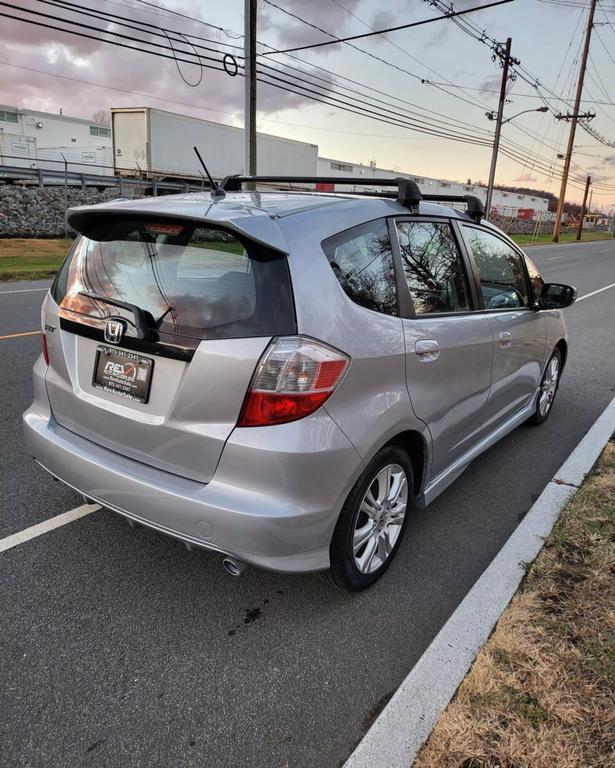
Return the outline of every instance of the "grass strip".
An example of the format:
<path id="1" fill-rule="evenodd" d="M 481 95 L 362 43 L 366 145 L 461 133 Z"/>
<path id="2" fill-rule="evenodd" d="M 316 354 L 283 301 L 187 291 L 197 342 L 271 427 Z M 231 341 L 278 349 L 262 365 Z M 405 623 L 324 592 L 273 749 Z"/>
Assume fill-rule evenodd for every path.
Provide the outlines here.
<path id="1" fill-rule="evenodd" d="M 509 237 L 516 243 L 523 246 L 532 245 L 552 244 L 552 235 L 549 233 L 539 235 L 535 238 L 530 234 L 510 234 Z M 608 240 L 614 240 L 613 232 L 596 231 L 598 232 L 583 232 L 580 243 L 586 242 Z M 572 243 L 576 242 L 576 233 L 561 233 L 559 240 L 560 243 Z"/>
<path id="2" fill-rule="evenodd" d="M 43 239 L 1 238 L 0 243 L 0 280 L 34 280 L 48 278 L 54 276 L 65 257 L 72 242 L 70 239 Z"/>

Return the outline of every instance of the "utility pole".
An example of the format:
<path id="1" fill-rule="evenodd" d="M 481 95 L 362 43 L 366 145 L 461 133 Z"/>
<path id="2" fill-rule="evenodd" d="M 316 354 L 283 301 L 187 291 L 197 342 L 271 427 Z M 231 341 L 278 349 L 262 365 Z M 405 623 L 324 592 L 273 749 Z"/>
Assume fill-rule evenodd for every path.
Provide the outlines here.
<path id="1" fill-rule="evenodd" d="M 578 80 L 573 113 L 571 117 L 571 125 L 567 149 L 564 160 L 563 174 L 554 227 L 552 240 L 557 243 L 559 239 L 562 215 L 564 207 L 567 184 L 570 168 L 577 122 L 579 117 L 579 113 L 590 43 L 591 35 L 593 27 L 593 21 L 597 0 L 591 0 L 587 26 L 585 33 L 585 39 Z"/>
<path id="2" fill-rule="evenodd" d="M 511 45 L 512 41 L 509 36 L 506 41 L 502 64 L 503 68 L 501 86 L 495 130 L 491 162 L 485 208 L 485 216 L 488 221 L 491 215 L 492 199 L 500 140 L 501 131 L 506 94 L 510 57 Z"/>
<path id="3" fill-rule="evenodd" d="M 64 154 L 60 152 L 64 165 L 64 207 L 65 211 L 64 222 L 64 239 L 68 239 L 68 227 L 66 217 L 66 213 L 68 209 L 68 163 L 66 158 Z"/>
<path id="4" fill-rule="evenodd" d="M 580 219 L 577 231 L 576 239 L 578 242 L 581 238 L 583 224 L 584 218 L 586 211 L 586 205 L 590 186 L 591 182 L 591 176 L 587 176 L 582 206 Z"/>
<path id="5" fill-rule="evenodd" d="M 245 150 L 244 163 L 244 174 L 249 175 L 256 175 L 257 169 L 256 158 L 256 97 L 257 93 L 256 70 L 256 37 L 257 15 L 257 0 L 244 0 L 244 90 L 245 96 L 244 129 Z"/>

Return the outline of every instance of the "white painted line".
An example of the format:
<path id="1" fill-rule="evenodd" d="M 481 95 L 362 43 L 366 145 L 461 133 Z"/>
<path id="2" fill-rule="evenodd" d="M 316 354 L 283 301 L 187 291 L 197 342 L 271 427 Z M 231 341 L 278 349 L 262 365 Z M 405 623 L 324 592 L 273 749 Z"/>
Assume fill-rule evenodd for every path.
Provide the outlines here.
<path id="1" fill-rule="evenodd" d="M 527 245 L 531 245 L 533 249 L 546 248 L 555 248 L 559 249 L 570 248 L 578 248 L 581 246 L 594 246 L 605 241 L 603 240 L 594 240 L 592 241 L 578 241 L 566 243 L 552 243 L 554 242 L 538 244 L 527 244 L 518 247 L 523 248 Z"/>
<path id="2" fill-rule="evenodd" d="M 0 294 L 7 294 L 27 292 L 47 291 L 49 290 L 48 286 L 47 288 L 22 289 L 15 290 L 1 291 L 0 290 Z"/>
<path id="3" fill-rule="evenodd" d="M 11 535 L 0 540 L 0 553 L 42 535 L 101 509 L 100 505 L 96 504 L 85 504 L 80 506 Z"/>
<path id="4" fill-rule="evenodd" d="M 545 256 L 545 261 L 554 260 L 565 258 L 563 255 L 562 256 L 546 257 Z"/>
<path id="5" fill-rule="evenodd" d="M 434 726 L 440 713 L 449 703 L 468 671 L 482 645 L 486 642 L 498 620 L 517 590 L 524 573 L 523 566 L 536 558 L 567 500 L 590 470 L 615 429 L 615 397 L 556 474 L 502 548 L 439 632 L 345 764 L 344 768 L 409 768 Z"/>
<path id="6" fill-rule="evenodd" d="M 577 298 L 576 302 L 582 301 L 593 296 L 615 287 L 615 283 L 613 283 L 594 291 Z"/>

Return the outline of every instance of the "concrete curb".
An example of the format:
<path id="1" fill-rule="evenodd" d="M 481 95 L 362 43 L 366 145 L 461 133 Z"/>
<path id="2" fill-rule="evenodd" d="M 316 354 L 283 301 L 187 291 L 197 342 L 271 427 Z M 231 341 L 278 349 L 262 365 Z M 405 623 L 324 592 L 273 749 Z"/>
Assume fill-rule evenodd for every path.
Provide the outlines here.
<path id="1" fill-rule="evenodd" d="M 345 764 L 344 768 L 409 768 L 433 728 L 439 715 L 450 701 L 466 675 L 478 652 L 490 635 L 498 620 L 517 590 L 524 574 L 523 566 L 537 556 L 568 498 L 576 491 L 594 465 L 615 430 L 615 397 L 548 484 L 531 509 L 434 639 Z"/>

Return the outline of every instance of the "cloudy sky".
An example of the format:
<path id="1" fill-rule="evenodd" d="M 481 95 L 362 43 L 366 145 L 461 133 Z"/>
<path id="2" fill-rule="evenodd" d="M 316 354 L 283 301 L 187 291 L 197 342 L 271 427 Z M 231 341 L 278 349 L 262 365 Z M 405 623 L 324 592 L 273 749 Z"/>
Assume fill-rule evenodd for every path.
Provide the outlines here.
<path id="1" fill-rule="evenodd" d="M 262 56 L 258 94 L 258 130 L 318 144 L 320 155 L 354 163 L 375 161 L 378 166 L 446 179 L 484 181 L 488 175 L 492 126 L 484 112 L 496 109 L 501 72 L 488 47 L 448 20 L 355 41 L 353 46 L 337 44 L 288 54 Z M 0 13 L 39 22 L 35 25 L 3 17 L 0 36 L 0 102 L 89 118 L 97 111 L 115 106 L 151 106 L 236 125 L 243 124 L 243 79 L 194 65 L 194 50 L 209 58 L 205 63 L 219 69 L 223 52 L 242 54 L 243 0 L 73 0 L 74 6 L 63 0 L 9 0 Z M 512 51 L 523 70 L 510 85 L 505 117 L 544 105 L 533 83 L 537 77 L 554 112 L 566 111 L 566 104 L 554 98 L 561 95 L 571 106 L 587 12 L 582 0 L 517 0 L 464 17 L 488 37 L 501 41 L 512 37 Z M 419 0 L 258 0 L 258 52 L 287 49 L 332 39 L 315 26 L 339 38 L 438 16 L 440 12 Z M 597 113 L 590 125 L 595 135 L 577 130 L 573 170 L 576 187 L 590 173 L 595 183 L 593 202 L 607 209 L 615 205 L 615 149 L 597 140 L 596 135 L 615 145 L 615 0 L 599 0 L 582 108 Z M 559 173 L 569 125 L 550 114 L 528 112 L 505 125 L 497 181 L 559 192 Z M 481 0 L 456 0 L 456 9 L 472 7 Z M 578 199 L 582 194 L 573 184 L 567 198 Z M 58 27 L 80 31 L 85 37 L 59 31 Z M 186 61 L 175 63 L 171 47 Z M 90 17 L 75 13 L 75 6 L 90 12 Z M 151 55 L 145 51 L 165 52 L 170 58 Z M 111 45 L 112 39 L 137 50 Z"/>

